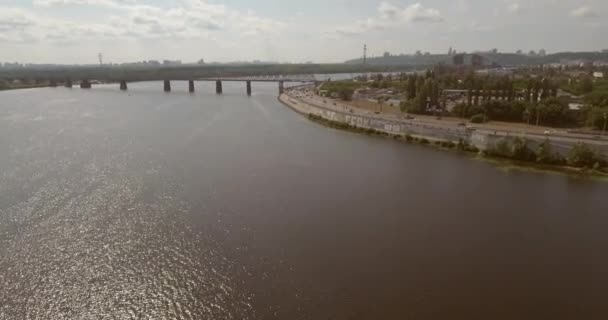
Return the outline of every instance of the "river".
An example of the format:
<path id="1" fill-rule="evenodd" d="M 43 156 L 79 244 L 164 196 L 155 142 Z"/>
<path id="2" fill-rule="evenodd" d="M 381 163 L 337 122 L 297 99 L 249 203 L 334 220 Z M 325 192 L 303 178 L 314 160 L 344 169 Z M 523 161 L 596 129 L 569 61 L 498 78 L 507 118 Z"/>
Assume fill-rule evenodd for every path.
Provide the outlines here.
<path id="1" fill-rule="evenodd" d="M 253 84 L 253 97 L 246 97 L 244 84 L 224 83 L 224 95 L 215 95 L 214 83 L 197 83 L 197 93 L 187 93 L 187 82 L 173 82 L 173 93 L 162 93 L 162 82 L 131 83 L 127 92 L 118 91 L 118 85 L 101 85 L 89 90 L 50 88 L 0 92 L 0 319 L 555 319 L 605 319 L 608 315 L 608 183 L 575 179 L 560 175 L 503 170 L 482 161 L 421 146 L 334 130 L 311 122 L 277 102 L 277 84 Z"/>

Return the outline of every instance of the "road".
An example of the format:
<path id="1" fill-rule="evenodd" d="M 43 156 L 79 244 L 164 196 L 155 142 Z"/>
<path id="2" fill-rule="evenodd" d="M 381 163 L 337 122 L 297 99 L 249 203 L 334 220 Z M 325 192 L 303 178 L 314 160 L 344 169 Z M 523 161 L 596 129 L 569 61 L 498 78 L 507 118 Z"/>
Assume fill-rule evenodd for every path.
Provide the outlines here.
<path id="1" fill-rule="evenodd" d="M 453 130 L 458 129 L 466 130 L 466 128 L 473 129 L 485 133 L 501 136 L 514 136 L 541 141 L 548 138 L 557 143 L 566 146 L 582 142 L 591 145 L 598 146 L 604 153 L 608 153 L 608 138 L 604 137 L 575 133 L 571 133 L 561 130 L 545 127 L 534 127 L 523 124 L 512 124 L 500 122 L 483 124 L 468 124 L 464 125 L 463 119 L 455 118 L 447 118 L 439 119 L 429 116 L 422 116 L 416 115 L 414 118 L 406 119 L 406 115 L 398 115 L 383 113 L 382 114 L 358 108 L 345 102 L 319 96 L 315 94 L 311 87 L 303 86 L 289 89 L 287 93 L 291 96 L 304 102 L 331 110 L 369 117 L 377 118 L 411 124 L 412 123 L 421 124 L 443 130 L 449 129 Z M 546 131 L 551 131 L 551 134 L 545 134 Z"/>

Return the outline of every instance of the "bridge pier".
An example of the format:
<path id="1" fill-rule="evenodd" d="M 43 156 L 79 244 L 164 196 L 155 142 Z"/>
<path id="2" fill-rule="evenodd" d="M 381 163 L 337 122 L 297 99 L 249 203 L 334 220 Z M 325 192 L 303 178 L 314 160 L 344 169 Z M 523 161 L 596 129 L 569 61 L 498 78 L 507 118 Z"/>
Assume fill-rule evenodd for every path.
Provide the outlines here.
<path id="1" fill-rule="evenodd" d="M 64 87 L 68 88 L 72 88 L 73 84 L 72 85 L 72 80 L 70 79 L 66 79 L 64 85 Z"/>
<path id="2" fill-rule="evenodd" d="M 195 92 L 194 80 L 189 80 L 189 92 L 191 93 Z"/>
<path id="3" fill-rule="evenodd" d="M 81 80 L 80 87 L 80 88 L 85 89 L 90 89 L 91 87 L 91 83 L 87 80 Z"/>
<path id="4" fill-rule="evenodd" d="M 284 81 L 279 81 L 279 94 L 283 94 L 284 92 Z"/>
<path id="5" fill-rule="evenodd" d="M 219 80 L 217 80 L 216 83 L 216 92 L 217 94 L 221 94 L 223 93 L 222 82 Z"/>
<path id="6" fill-rule="evenodd" d="M 52 78 L 49 82 L 49 86 L 52 87 L 57 87 L 58 85 L 57 86 L 57 81 L 53 79 Z"/>
<path id="7" fill-rule="evenodd" d="M 120 83 L 120 90 L 127 90 L 127 81 L 125 80 L 121 80 Z"/>
<path id="8" fill-rule="evenodd" d="M 249 96 L 251 96 L 252 92 L 251 81 L 248 80 L 246 83 L 246 88 L 248 97 Z"/>
<path id="9" fill-rule="evenodd" d="M 170 92 L 171 90 L 171 85 L 170 80 L 164 80 L 164 91 L 166 92 Z"/>

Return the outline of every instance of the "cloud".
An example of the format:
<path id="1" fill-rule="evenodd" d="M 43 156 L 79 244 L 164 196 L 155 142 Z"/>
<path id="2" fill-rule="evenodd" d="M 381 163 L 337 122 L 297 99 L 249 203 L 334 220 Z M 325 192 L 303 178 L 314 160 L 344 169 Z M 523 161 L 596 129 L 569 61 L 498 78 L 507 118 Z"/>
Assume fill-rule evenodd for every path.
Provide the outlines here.
<path id="1" fill-rule="evenodd" d="M 169 7 L 145 4 L 137 0 L 33 0 L 34 6 L 44 8 L 58 6 L 87 6 L 108 8 L 113 14 L 109 17 L 100 16 L 99 22 L 84 22 L 64 17 L 60 19 L 42 14 L 29 19 L 24 10 L 22 15 L 7 11 L 0 4 L 0 30 L 4 34 L 0 38 L 4 41 L 16 40 L 16 33 L 11 30 L 28 28 L 41 39 L 53 43 L 66 44 L 107 39 L 112 40 L 180 39 L 211 39 L 213 33 L 223 32 L 221 38 L 245 36 L 274 36 L 283 30 L 287 24 L 276 19 L 265 18 L 254 13 L 237 10 L 222 4 L 211 4 L 204 0 L 181 0 Z"/>
<path id="2" fill-rule="evenodd" d="M 5 8 L 0 11 L 0 31 L 5 32 L 10 32 L 18 30 L 22 30 L 35 24 L 35 19 L 25 12 L 19 9 Z"/>
<path id="3" fill-rule="evenodd" d="M 570 12 L 570 15 L 574 17 L 581 18 L 595 18 L 600 16 L 590 7 L 588 6 L 582 6 L 580 7 L 575 9 Z"/>
<path id="4" fill-rule="evenodd" d="M 516 14 L 520 13 L 523 9 L 521 5 L 519 3 L 515 2 L 508 5 L 507 9 L 507 13 L 512 14 Z"/>
<path id="5" fill-rule="evenodd" d="M 375 30 L 380 30 L 388 28 L 402 26 L 407 24 L 424 22 L 431 23 L 436 23 L 444 21 L 443 17 L 437 9 L 429 8 L 425 8 L 422 4 L 418 3 L 413 4 L 406 7 L 400 7 L 388 2 L 382 2 L 378 8 L 378 14 L 374 17 L 372 17 L 359 21 L 353 25 L 347 26 L 343 26 L 336 28 L 336 33 L 347 36 L 357 35 Z"/>
<path id="6" fill-rule="evenodd" d="M 34 0 L 33 3 L 36 6 L 48 7 L 55 6 L 80 5 L 90 5 L 110 7 L 115 8 L 119 8 L 126 5 L 132 5 L 137 3 L 137 0 Z"/>
<path id="7" fill-rule="evenodd" d="M 401 8 L 387 2 L 382 2 L 378 9 L 381 20 L 400 22 L 398 23 L 421 22 L 441 22 L 443 19 L 440 13 L 437 9 L 429 8 L 424 8 L 423 4 L 417 3 L 413 4 L 404 8 Z"/>

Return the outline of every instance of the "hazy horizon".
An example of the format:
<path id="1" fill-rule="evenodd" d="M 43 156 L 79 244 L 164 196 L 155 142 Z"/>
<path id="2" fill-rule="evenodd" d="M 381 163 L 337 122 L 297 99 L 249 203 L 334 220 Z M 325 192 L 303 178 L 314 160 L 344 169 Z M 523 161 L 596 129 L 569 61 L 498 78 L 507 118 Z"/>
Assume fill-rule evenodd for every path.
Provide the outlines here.
<path id="1" fill-rule="evenodd" d="M 450 47 L 460 51 L 488 50 L 495 47 L 502 52 L 528 51 L 546 49 L 548 53 L 563 51 L 598 51 L 607 47 L 598 41 L 608 25 L 602 18 L 608 10 L 608 3 L 600 0 L 539 0 L 534 3 L 512 0 L 489 0 L 364 1 L 360 0 L 308 1 L 304 4 L 273 0 L 261 0 L 254 3 L 242 0 L 214 1 L 190 0 L 161 1 L 155 0 L 38 0 L 28 1 L 0 0 L 0 43 L 3 49 L 0 58 L 1 62 L 76 64 L 95 64 L 101 51 L 105 62 L 118 63 L 167 59 L 194 62 L 199 60 L 223 62 L 255 60 L 300 63 L 311 61 L 319 63 L 338 62 L 361 57 L 364 42 L 368 47 L 368 56 L 381 56 L 386 50 L 393 54 L 421 52 L 446 53 Z"/>

